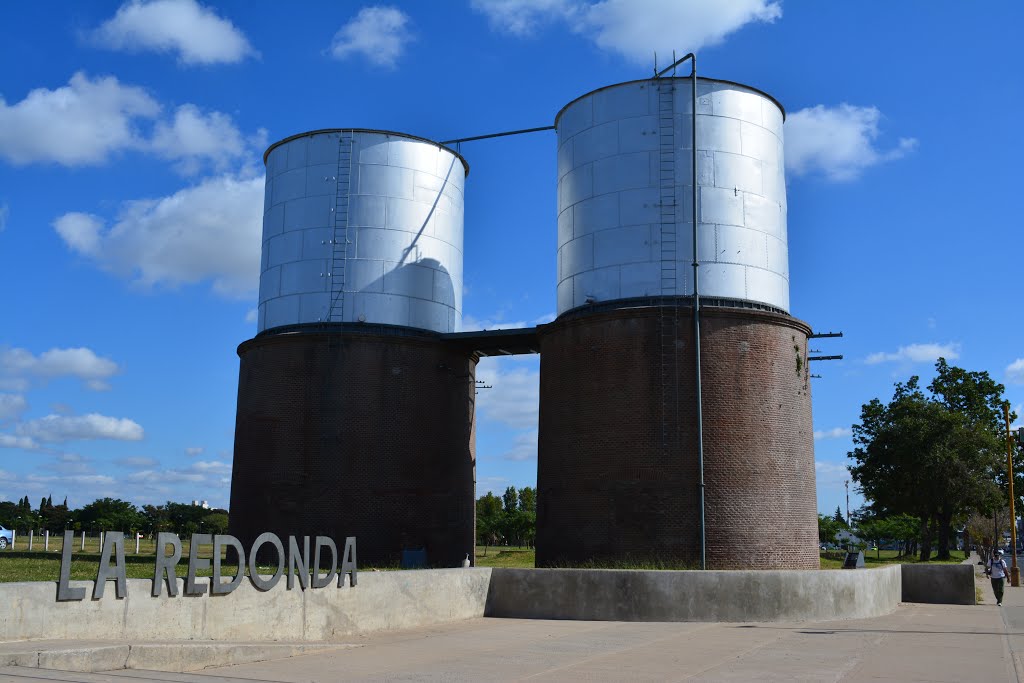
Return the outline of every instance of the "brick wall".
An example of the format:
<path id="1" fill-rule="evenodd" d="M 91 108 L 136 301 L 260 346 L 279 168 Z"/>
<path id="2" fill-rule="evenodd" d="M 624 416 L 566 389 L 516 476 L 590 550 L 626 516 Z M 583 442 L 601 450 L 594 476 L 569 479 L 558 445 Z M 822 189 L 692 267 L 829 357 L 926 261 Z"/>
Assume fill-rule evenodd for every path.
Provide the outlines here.
<path id="1" fill-rule="evenodd" d="M 689 308 L 663 310 L 654 307 L 617 310 L 558 321 L 542 329 L 538 473 L 537 565 L 548 566 L 592 560 L 665 559 L 699 563 L 699 512 L 692 320 Z M 788 316 L 742 309 L 704 308 L 701 319 L 707 558 L 709 568 L 818 568 L 815 475 L 807 355 L 808 326 Z"/>
<path id="2" fill-rule="evenodd" d="M 401 337 L 346 333 L 312 333 L 262 336 L 242 344 L 230 509 L 230 530 L 248 548 L 257 534 L 268 530 L 283 536 L 327 534 L 342 543 L 345 536 L 357 536 L 359 566 L 397 565 L 402 548 L 426 547 L 431 566 L 459 566 L 467 553 L 473 554 L 475 511 L 475 456 L 473 434 L 475 358 L 450 348 L 432 337 Z"/>

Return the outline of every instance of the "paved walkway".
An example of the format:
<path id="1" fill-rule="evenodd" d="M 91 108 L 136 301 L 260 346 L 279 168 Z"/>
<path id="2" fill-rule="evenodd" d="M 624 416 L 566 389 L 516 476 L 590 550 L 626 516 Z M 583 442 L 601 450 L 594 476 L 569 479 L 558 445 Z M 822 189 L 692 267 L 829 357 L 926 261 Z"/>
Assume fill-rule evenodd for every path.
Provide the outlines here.
<path id="1" fill-rule="evenodd" d="M 122 683 L 145 680 L 203 683 L 251 681 L 495 681 L 516 680 L 547 681 L 921 681 L 950 682 L 977 681 L 1024 681 L 1024 588 L 1007 588 L 1003 608 L 996 608 L 987 578 L 978 575 L 985 601 L 979 606 L 904 604 L 888 616 L 861 620 L 787 624 L 643 623 L 477 619 L 445 626 L 353 638 L 350 642 L 357 647 L 183 674 L 126 670 L 92 674 L 0 667 L 0 680 L 25 682 L 35 680 Z"/>

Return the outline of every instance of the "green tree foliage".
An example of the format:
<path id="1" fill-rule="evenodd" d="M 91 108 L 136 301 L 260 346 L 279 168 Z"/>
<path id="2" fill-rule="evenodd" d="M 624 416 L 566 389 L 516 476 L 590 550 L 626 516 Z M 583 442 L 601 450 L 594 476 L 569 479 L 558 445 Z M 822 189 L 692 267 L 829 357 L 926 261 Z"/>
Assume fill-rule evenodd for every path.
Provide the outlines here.
<path id="1" fill-rule="evenodd" d="M 831 544 L 836 542 L 835 535 L 842 528 L 836 520 L 834 516 L 819 514 L 818 518 L 819 540 L 820 543 Z"/>
<path id="2" fill-rule="evenodd" d="M 133 531 L 142 528 L 146 519 L 132 503 L 118 499 L 101 498 L 83 507 L 77 515 L 82 525 L 83 529 L 91 531 Z"/>
<path id="3" fill-rule="evenodd" d="M 504 512 L 512 512 L 518 509 L 518 493 L 514 486 L 509 486 L 506 490 L 502 497 Z"/>
<path id="4" fill-rule="evenodd" d="M 213 512 L 202 517 L 201 522 L 201 527 L 202 533 L 217 534 L 226 534 L 228 529 L 228 515 L 223 512 Z"/>
<path id="5" fill-rule="evenodd" d="M 842 513 L 840 506 L 837 505 L 835 512 L 833 516 L 833 520 L 838 524 L 840 528 L 847 528 L 850 526 Z"/>
<path id="6" fill-rule="evenodd" d="M 534 489 L 527 487 L 519 491 L 510 486 L 500 498 L 491 493 L 486 494 L 477 500 L 477 542 L 485 546 L 499 544 L 532 546 L 535 540 L 536 526 L 536 495 Z"/>
<path id="7" fill-rule="evenodd" d="M 998 429 L 1003 386 L 992 381 L 986 372 L 970 372 L 948 365 L 943 358 L 936 363 L 937 376 L 926 392 L 920 388 L 918 376 L 896 385 L 893 398 L 887 405 L 876 399 L 862 406 L 861 421 L 853 427 L 854 450 L 848 454 L 852 460 L 851 475 L 875 510 L 885 510 L 886 516 L 903 515 L 919 518 L 920 560 L 930 559 L 932 544 L 936 542 L 938 559 L 949 559 L 953 520 L 975 510 L 989 509 L 999 503 L 1000 493 L 995 480 L 999 469 L 1001 445 Z"/>

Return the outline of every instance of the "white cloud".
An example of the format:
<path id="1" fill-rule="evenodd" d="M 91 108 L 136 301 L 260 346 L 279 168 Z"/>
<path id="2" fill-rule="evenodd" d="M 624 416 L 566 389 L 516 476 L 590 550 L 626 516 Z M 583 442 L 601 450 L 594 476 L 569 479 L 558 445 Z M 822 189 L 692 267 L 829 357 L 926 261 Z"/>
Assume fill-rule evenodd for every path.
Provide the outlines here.
<path id="1" fill-rule="evenodd" d="M 94 80 L 80 72 L 72 76 L 68 85 L 52 90 L 41 88 L 31 91 L 22 101 L 10 106 L 0 96 L 0 156 L 17 165 L 35 162 L 52 162 L 70 166 L 103 163 L 112 152 L 144 146 L 144 141 L 137 127 L 139 120 L 152 119 L 159 115 L 160 105 L 141 88 L 123 85 L 114 77 L 101 77 Z"/>
<path id="2" fill-rule="evenodd" d="M 849 471 L 846 465 L 821 461 L 815 461 L 816 478 L 819 490 L 824 487 L 830 488 L 843 487 L 845 481 L 850 479 Z"/>
<path id="3" fill-rule="evenodd" d="M 840 427 L 836 427 L 828 430 L 816 430 L 813 435 L 815 440 L 843 438 L 848 437 L 852 435 L 852 431 L 850 428 Z"/>
<path id="4" fill-rule="evenodd" d="M 148 51 L 176 53 L 180 62 L 187 65 L 225 63 L 236 63 L 256 53 L 243 33 L 229 21 L 218 16 L 211 10 L 192 0 L 154 0 L 147 2 L 132 0 L 121 6 L 113 17 L 102 24 L 90 37 L 99 45 L 113 50 Z"/>
<path id="5" fill-rule="evenodd" d="M 132 277 L 143 286 L 164 285 L 170 288 L 211 280 L 214 291 L 225 296 L 250 296 L 257 290 L 264 186 L 263 176 L 250 178 L 226 174 L 210 178 L 163 198 L 128 201 L 122 205 L 116 223 L 106 230 L 95 216 L 77 213 L 65 214 L 54 221 L 53 226 L 71 249 L 93 260 L 103 268 L 125 277 Z"/>
<path id="6" fill-rule="evenodd" d="M 0 448 L 13 448 L 27 450 L 34 450 L 39 447 L 38 443 L 29 437 L 0 433 Z"/>
<path id="7" fill-rule="evenodd" d="M 5 202 L 0 205 L 0 232 L 3 232 L 5 229 L 8 221 L 9 213 L 9 207 Z"/>
<path id="8" fill-rule="evenodd" d="M 877 352 L 868 356 L 865 362 L 869 364 L 876 364 L 886 362 L 909 362 L 913 363 L 934 361 L 941 357 L 949 360 L 958 359 L 960 345 L 952 342 L 945 344 L 929 343 L 908 345 L 900 347 L 896 352 Z"/>
<path id="9" fill-rule="evenodd" d="M 0 393 L 0 423 L 17 418 L 28 409 L 28 403 L 24 396 L 17 394 Z"/>
<path id="10" fill-rule="evenodd" d="M 477 370 L 477 378 L 494 388 L 480 390 L 476 404 L 478 413 L 482 418 L 490 420 L 518 429 L 536 428 L 539 408 L 539 371 L 519 367 L 505 372 L 501 368 L 501 361 L 496 358 L 486 358 L 481 360 Z"/>
<path id="11" fill-rule="evenodd" d="M 185 450 L 185 455 L 190 457 L 194 457 L 200 455 L 205 451 L 205 447 L 187 447 Z"/>
<path id="12" fill-rule="evenodd" d="M 176 161 L 176 169 L 186 175 L 196 174 L 208 161 L 216 171 L 223 171 L 239 160 L 256 156 L 266 142 L 266 131 L 261 129 L 249 139 L 243 136 L 229 115 L 216 111 L 204 114 L 198 107 L 190 103 L 176 108 L 173 121 L 160 121 L 156 123 L 148 148 L 160 157 Z"/>
<path id="13" fill-rule="evenodd" d="M 660 65 L 668 66 L 673 49 L 679 56 L 721 43 L 725 37 L 751 22 L 772 22 L 782 16 L 780 3 L 769 0 L 731 0 L 727 2 L 708 2 L 704 0 L 604 0 L 588 7 L 582 15 L 582 23 L 576 28 L 592 38 L 599 47 L 619 53 L 635 63 L 647 65 L 653 63 L 653 52 L 657 51 Z"/>
<path id="14" fill-rule="evenodd" d="M 674 50 L 678 56 L 720 43 L 730 34 L 752 22 L 770 23 L 782 16 L 781 4 L 774 0 L 731 0 L 727 2 L 707 2 L 703 0 L 605 0 L 598 2 L 584 2 L 580 0 L 473 0 L 472 7 L 486 15 L 493 28 L 522 37 L 531 35 L 542 25 L 563 21 L 575 32 L 585 35 L 601 48 L 620 54 L 634 62 L 646 65 L 653 64 L 653 53 L 657 51 L 660 64 L 667 65 Z"/>
<path id="15" fill-rule="evenodd" d="M 387 68 L 394 68 L 408 45 L 414 39 L 408 27 L 409 17 L 399 9 L 387 6 L 375 6 L 362 8 L 356 16 L 338 30 L 329 49 L 332 56 L 337 59 L 345 59 L 354 55 L 360 55 L 372 64 Z"/>
<path id="16" fill-rule="evenodd" d="M 561 19 L 569 18 L 576 12 L 578 3 L 567 0 L 470 0 L 473 9 L 486 15 L 492 28 L 499 31 L 503 31 L 522 37 L 530 36 L 542 25 Z"/>
<path id="17" fill-rule="evenodd" d="M 120 372 L 120 367 L 111 359 L 99 356 L 87 347 L 51 349 L 37 356 L 24 348 L 8 348 L 0 347 L 0 375 L 9 377 L 27 387 L 28 383 L 24 378 L 28 376 L 47 379 L 69 376 L 81 379 L 88 388 L 95 390 L 106 390 L 110 388 L 105 380 Z"/>
<path id="18" fill-rule="evenodd" d="M 511 448 L 501 455 L 503 459 L 515 461 L 522 461 L 536 459 L 537 455 L 538 441 L 538 430 L 534 429 L 517 434 L 514 438 Z"/>
<path id="19" fill-rule="evenodd" d="M 258 308 L 252 308 L 247 311 L 245 317 L 245 323 L 256 323 L 258 320 Z"/>
<path id="20" fill-rule="evenodd" d="M 857 178 L 866 168 L 903 157 L 918 145 L 915 138 L 900 138 L 896 147 L 886 150 L 879 149 L 876 144 L 879 133 L 880 110 L 873 106 L 863 107 L 844 104 L 831 108 L 820 105 L 789 113 L 785 125 L 785 162 L 787 170 L 796 175 L 820 173 L 831 181 L 848 181 Z"/>
<path id="21" fill-rule="evenodd" d="M 23 422 L 16 427 L 16 434 L 47 443 L 83 440 L 92 440 L 103 439 L 132 441 L 141 440 L 144 436 L 144 431 L 138 423 L 126 418 L 117 418 L 91 413 L 81 416 L 48 415 L 44 417 Z"/>
<path id="22" fill-rule="evenodd" d="M 1007 381 L 1016 384 L 1024 384 L 1024 358 L 1020 358 L 1008 365 L 1005 371 Z"/>
<path id="23" fill-rule="evenodd" d="M 114 460 L 115 464 L 129 468 L 151 468 L 158 464 L 157 460 L 153 458 L 142 456 L 131 456 Z"/>

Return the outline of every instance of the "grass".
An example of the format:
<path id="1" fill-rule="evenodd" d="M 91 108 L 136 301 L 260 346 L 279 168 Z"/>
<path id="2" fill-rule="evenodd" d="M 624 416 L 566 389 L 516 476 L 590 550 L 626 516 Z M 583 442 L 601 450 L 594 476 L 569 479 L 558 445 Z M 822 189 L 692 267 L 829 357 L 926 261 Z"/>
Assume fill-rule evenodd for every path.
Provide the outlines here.
<path id="1" fill-rule="evenodd" d="M 913 564 L 918 562 L 918 555 L 907 555 L 899 556 L 897 550 L 881 550 L 877 551 L 865 551 L 865 564 L 867 568 L 884 566 L 890 564 Z M 845 558 L 845 551 L 822 551 L 820 565 L 822 569 L 842 569 Z M 964 558 L 961 551 L 952 551 L 950 560 L 930 560 L 928 564 L 960 564 Z"/>

